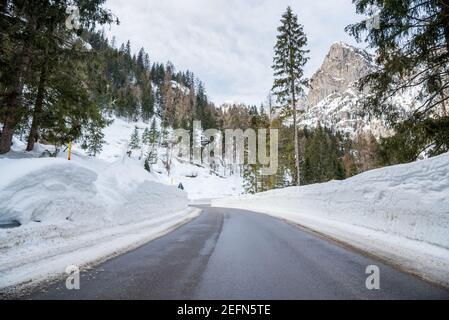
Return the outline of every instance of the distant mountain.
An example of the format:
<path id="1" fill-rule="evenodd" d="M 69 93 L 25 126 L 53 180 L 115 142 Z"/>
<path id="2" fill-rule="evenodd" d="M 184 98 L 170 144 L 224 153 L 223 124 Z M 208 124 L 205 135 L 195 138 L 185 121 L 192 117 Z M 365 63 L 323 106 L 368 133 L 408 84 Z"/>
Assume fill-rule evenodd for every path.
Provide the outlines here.
<path id="1" fill-rule="evenodd" d="M 351 87 L 356 81 L 372 72 L 375 67 L 373 57 L 365 51 L 348 45 L 343 43 L 334 43 L 331 47 L 329 52 L 325 58 L 323 63 L 319 70 L 311 77 L 311 88 L 308 95 L 308 105 L 314 106 L 324 99 L 333 94 L 339 94 L 343 93 Z"/>
<path id="2" fill-rule="evenodd" d="M 336 131 L 340 131 L 354 136 L 359 133 L 371 132 L 376 137 L 385 136 L 391 133 L 381 120 L 371 119 L 360 115 L 360 100 L 366 93 L 358 90 L 357 82 L 363 77 L 374 71 L 376 67 L 373 56 L 366 51 L 343 43 L 335 43 L 331 47 L 320 68 L 312 77 L 310 83 L 311 87 L 305 103 L 306 109 L 301 126 L 314 127 L 319 123 Z M 394 98 L 400 112 L 405 115 L 413 106 L 414 97 L 413 92 L 405 92 Z"/>

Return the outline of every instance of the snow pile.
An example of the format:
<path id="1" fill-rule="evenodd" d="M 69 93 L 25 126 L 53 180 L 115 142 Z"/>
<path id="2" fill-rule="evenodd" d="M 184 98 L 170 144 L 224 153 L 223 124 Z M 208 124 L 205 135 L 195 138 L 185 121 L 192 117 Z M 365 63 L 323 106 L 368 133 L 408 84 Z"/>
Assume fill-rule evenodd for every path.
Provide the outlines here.
<path id="1" fill-rule="evenodd" d="M 118 252 L 125 251 L 165 233 L 197 216 L 199 212 L 195 209 L 189 209 L 187 194 L 173 186 L 161 183 L 157 176 L 151 175 L 142 168 L 139 163 L 126 159 L 112 163 L 94 159 L 75 156 L 71 162 L 64 159 L 0 159 L 0 223 L 18 222 L 22 226 L 11 229 L 0 229 L 0 289 L 30 281 L 39 281 L 63 273 L 68 265 L 82 265 L 103 259 Z"/>
<path id="2" fill-rule="evenodd" d="M 245 196 L 214 200 L 212 204 L 217 207 L 231 207 L 251 210 L 265 213 L 291 221 L 320 232 L 386 259 L 424 277 L 449 285 L 449 153 L 438 157 L 410 164 L 391 167 L 370 171 L 345 181 L 334 181 L 323 184 L 277 190 L 251 196 Z"/>
<path id="3" fill-rule="evenodd" d="M 126 165 L 119 163 L 105 164 L 93 159 L 85 160 L 76 159 L 70 162 L 64 159 L 0 159 L 0 217 L 2 221 L 13 220 L 23 224 L 35 222 L 57 222 L 62 221 L 81 222 L 85 221 L 102 223 L 111 221 L 125 223 L 157 215 L 183 210 L 188 206 L 187 195 L 175 187 L 166 185 L 156 182 L 154 177 L 131 162 Z"/>

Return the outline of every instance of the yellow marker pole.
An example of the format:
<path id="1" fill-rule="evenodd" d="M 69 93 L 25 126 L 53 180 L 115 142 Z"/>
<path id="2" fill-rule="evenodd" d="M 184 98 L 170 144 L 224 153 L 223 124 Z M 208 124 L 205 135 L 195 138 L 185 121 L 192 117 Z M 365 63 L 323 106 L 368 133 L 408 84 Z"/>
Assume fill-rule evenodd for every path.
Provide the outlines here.
<path id="1" fill-rule="evenodd" d="M 68 161 L 71 161 L 71 154 L 72 146 L 72 142 L 70 142 L 68 148 Z"/>

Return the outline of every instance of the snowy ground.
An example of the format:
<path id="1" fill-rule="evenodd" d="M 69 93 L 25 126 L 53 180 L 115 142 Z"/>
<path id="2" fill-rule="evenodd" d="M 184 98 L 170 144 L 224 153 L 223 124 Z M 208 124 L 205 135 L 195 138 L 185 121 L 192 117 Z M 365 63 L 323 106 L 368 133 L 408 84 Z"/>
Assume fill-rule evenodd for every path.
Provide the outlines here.
<path id="1" fill-rule="evenodd" d="M 449 153 L 438 157 L 411 164 L 390 167 L 371 171 L 345 181 L 335 181 L 323 184 L 273 191 L 252 196 L 244 196 L 213 200 L 212 205 L 216 207 L 226 207 L 246 209 L 264 213 L 296 223 L 373 254 L 416 274 L 449 287 Z"/>
<path id="2" fill-rule="evenodd" d="M 239 175 L 228 176 L 221 167 L 218 175 L 210 172 L 206 167 L 193 165 L 188 162 L 173 158 L 172 168 L 169 177 L 160 160 L 154 167 L 154 171 L 160 180 L 166 183 L 178 186 L 180 182 L 183 184 L 190 200 L 195 201 L 202 199 L 221 198 L 219 197 L 238 195 L 243 194 L 242 179 Z M 130 139 L 136 125 L 141 136 L 145 128 L 150 128 L 150 124 L 142 122 L 130 122 L 120 119 L 114 119 L 114 121 L 109 127 L 104 130 L 105 138 L 106 142 L 101 153 L 97 158 L 109 162 L 114 162 L 126 158 L 126 153 Z M 135 151 L 133 157 L 137 161 L 136 157 L 140 157 L 141 151 Z M 83 153 L 82 151 L 75 147 L 76 152 Z M 163 153 L 162 149 L 159 153 Z M 143 160 L 141 162 L 143 167 Z"/>

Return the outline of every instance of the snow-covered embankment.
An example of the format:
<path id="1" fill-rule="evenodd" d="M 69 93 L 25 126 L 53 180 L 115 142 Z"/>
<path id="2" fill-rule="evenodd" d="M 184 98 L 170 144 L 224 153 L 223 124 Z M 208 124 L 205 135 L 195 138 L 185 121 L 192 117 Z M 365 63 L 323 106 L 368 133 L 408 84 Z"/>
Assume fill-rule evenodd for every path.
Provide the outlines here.
<path id="1" fill-rule="evenodd" d="M 0 222 L 18 222 L 22 226 L 11 229 L 0 229 L 0 289 L 26 283 L 33 284 L 63 274 L 69 265 L 83 266 L 104 260 L 118 253 L 132 249 L 168 232 L 180 225 L 189 221 L 199 214 L 198 210 L 189 208 L 187 194 L 175 187 L 159 183 L 158 178 L 148 173 L 137 163 L 129 162 L 125 164 L 121 161 L 109 164 L 101 160 L 77 158 L 70 162 L 64 159 L 0 159 Z"/>
<path id="2" fill-rule="evenodd" d="M 264 213 L 296 223 L 373 254 L 427 279 L 449 286 L 449 153 L 438 157 L 410 164 L 390 167 L 371 171 L 344 181 L 334 181 L 327 183 L 272 191 L 251 196 L 244 196 L 213 200 L 212 205 L 216 207 L 227 207 L 244 209 Z"/>

